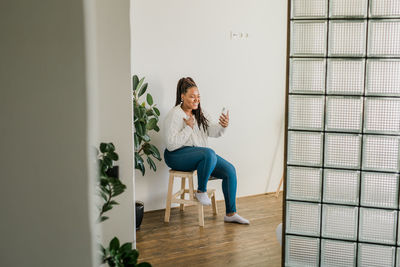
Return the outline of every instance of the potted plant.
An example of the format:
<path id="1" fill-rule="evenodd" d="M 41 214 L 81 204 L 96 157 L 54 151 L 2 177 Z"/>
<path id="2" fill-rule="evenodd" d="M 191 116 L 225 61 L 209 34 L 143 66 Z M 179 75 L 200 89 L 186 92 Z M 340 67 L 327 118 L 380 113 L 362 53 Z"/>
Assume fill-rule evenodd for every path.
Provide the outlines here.
<path id="1" fill-rule="evenodd" d="M 126 187 L 117 176 L 113 162 L 118 160 L 118 155 L 115 151 L 115 146 L 111 143 L 100 143 L 100 151 L 97 151 L 97 155 L 99 171 L 99 178 L 97 184 L 97 192 L 102 203 L 98 207 L 98 224 L 110 218 L 104 215 L 119 203 L 115 201 L 115 197 L 121 194 L 125 191 Z M 132 243 L 130 242 L 120 245 L 120 240 L 115 236 L 110 242 L 107 248 L 100 244 L 100 256 L 102 264 L 108 264 L 108 266 L 125 267 L 151 267 L 150 263 L 144 262 L 138 264 L 137 261 L 139 254 L 137 250 L 132 248 Z"/>
<path id="2" fill-rule="evenodd" d="M 135 128 L 134 137 L 135 168 L 139 170 L 144 177 L 146 169 L 145 164 L 145 158 L 150 170 L 156 171 L 157 169 L 154 159 L 161 161 L 160 153 L 157 147 L 150 143 L 151 139 L 149 133 L 153 131 L 159 132 L 158 122 L 159 120 L 160 112 L 153 102 L 153 97 L 148 92 L 146 95 L 146 99 L 142 101 L 141 98 L 145 93 L 149 84 L 144 82 L 144 77 L 139 80 L 138 76 L 134 75 L 132 79 L 133 83 L 133 94 L 134 116 L 134 124 Z M 139 229 L 143 217 L 144 209 L 144 204 L 140 201 L 136 201 L 136 229 Z"/>

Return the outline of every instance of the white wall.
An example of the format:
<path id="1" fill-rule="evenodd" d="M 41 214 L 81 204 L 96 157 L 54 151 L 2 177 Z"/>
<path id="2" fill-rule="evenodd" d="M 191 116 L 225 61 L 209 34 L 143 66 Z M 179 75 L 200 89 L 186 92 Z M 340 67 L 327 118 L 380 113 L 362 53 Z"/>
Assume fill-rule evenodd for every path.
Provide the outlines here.
<path id="1" fill-rule="evenodd" d="M 120 166 L 120 176 L 123 183 L 127 186 L 127 190 L 116 199 L 121 204 L 115 207 L 108 213 L 109 219 L 102 223 L 102 234 L 103 242 L 108 243 L 115 235 L 119 238 L 121 242 L 131 242 L 135 240 L 134 211 L 134 198 L 133 181 L 134 177 L 133 166 L 133 143 L 132 139 L 133 133 L 131 80 L 130 57 L 130 22 L 129 18 L 130 6 L 129 0 L 96 0 L 96 18 L 97 68 L 98 86 L 99 92 L 98 96 L 99 102 L 99 136 L 100 142 L 113 142 L 120 157 L 119 161 L 116 164 Z"/>
<path id="2" fill-rule="evenodd" d="M 1 173 L 0 206 L 1 213 L 0 226 L 0 266 L 57 266 L 61 267 L 80 266 L 85 267 L 92 266 L 92 243 L 89 211 L 90 200 L 89 195 L 88 126 L 87 81 L 85 56 L 84 19 L 83 0 L 63 1 L 59 0 L 23 1 L 1 1 L 0 14 L 1 47 L 0 52 L 0 145 L 1 149 L 0 158 Z"/>
<path id="3" fill-rule="evenodd" d="M 162 114 L 161 121 L 175 102 L 176 85 L 179 78 L 190 75 L 197 82 L 202 98 L 202 106 L 210 112 L 216 119 L 223 106 L 229 107 L 231 119 L 229 129 L 224 137 L 210 142 L 217 153 L 233 163 L 236 167 L 238 176 L 238 197 L 275 191 L 283 172 L 284 97 L 285 93 L 286 29 L 286 1 L 244 0 L 206 0 L 202 1 L 174 0 L 165 1 L 147 0 L 135 0 L 133 4 L 132 19 L 132 64 L 136 74 L 146 77 L 149 84 L 149 89 Z M 165 162 L 157 163 L 158 170 L 156 174 L 149 170 L 144 178 L 137 174 L 136 183 L 136 198 L 144 201 L 146 210 L 160 209 L 165 207 L 168 174 Z M 230 40 L 230 31 L 249 33 L 249 38 L 241 40 Z M 152 141 L 163 151 L 165 147 L 160 134 L 155 134 Z M 218 188 L 218 198 L 222 199 L 221 181 L 211 181 L 209 187 Z"/>

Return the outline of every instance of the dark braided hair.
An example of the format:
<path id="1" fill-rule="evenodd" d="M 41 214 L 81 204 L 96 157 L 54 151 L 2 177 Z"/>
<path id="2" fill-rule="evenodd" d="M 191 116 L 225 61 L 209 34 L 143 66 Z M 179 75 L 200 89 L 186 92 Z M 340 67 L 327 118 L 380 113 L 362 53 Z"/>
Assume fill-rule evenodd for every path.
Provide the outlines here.
<path id="1" fill-rule="evenodd" d="M 178 82 L 177 86 L 176 101 L 175 106 L 180 105 L 181 103 L 181 94 L 185 94 L 189 88 L 193 87 L 197 87 L 196 83 L 194 81 L 191 77 L 187 77 L 185 78 L 181 78 Z M 198 108 L 196 110 L 192 110 L 192 114 L 195 116 L 199 129 L 202 125 L 204 131 L 207 131 L 209 124 L 208 126 L 208 121 L 206 117 L 204 116 L 199 102 Z"/>

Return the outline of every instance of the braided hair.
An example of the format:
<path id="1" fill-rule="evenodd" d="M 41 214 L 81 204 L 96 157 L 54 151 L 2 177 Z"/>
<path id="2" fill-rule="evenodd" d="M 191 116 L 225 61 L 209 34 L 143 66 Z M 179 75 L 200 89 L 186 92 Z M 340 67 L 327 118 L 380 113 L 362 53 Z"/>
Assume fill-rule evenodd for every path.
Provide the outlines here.
<path id="1" fill-rule="evenodd" d="M 185 94 L 189 88 L 193 87 L 197 87 L 196 83 L 194 81 L 191 77 L 187 77 L 185 78 L 181 78 L 178 82 L 177 86 L 176 101 L 175 106 L 180 105 L 181 103 L 181 94 Z M 209 125 L 207 119 L 204 115 L 201 109 L 200 102 L 196 110 L 192 110 L 192 114 L 195 116 L 199 129 L 202 125 L 204 131 L 207 131 Z"/>

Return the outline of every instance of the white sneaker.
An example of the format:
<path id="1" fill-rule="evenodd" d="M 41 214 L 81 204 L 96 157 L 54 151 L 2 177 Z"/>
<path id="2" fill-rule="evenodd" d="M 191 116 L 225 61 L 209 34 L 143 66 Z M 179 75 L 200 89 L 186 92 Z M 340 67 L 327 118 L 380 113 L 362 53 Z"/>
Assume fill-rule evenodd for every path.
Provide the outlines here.
<path id="1" fill-rule="evenodd" d="M 243 224 L 250 224 L 250 222 L 246 219 L 238 215 L 239 214 L 235 214 L 232 216 L 224 216 L 224 220 L 225 222 L 229 222 Z"/>
<path id="2" fill-rule="evenodd" d="M 195 196 L 197 199 L 202 205 L 209 206 L 211 205 L 211 201 L 206 192 L 198 193 L 200 192 L 195 192 Z"/>

